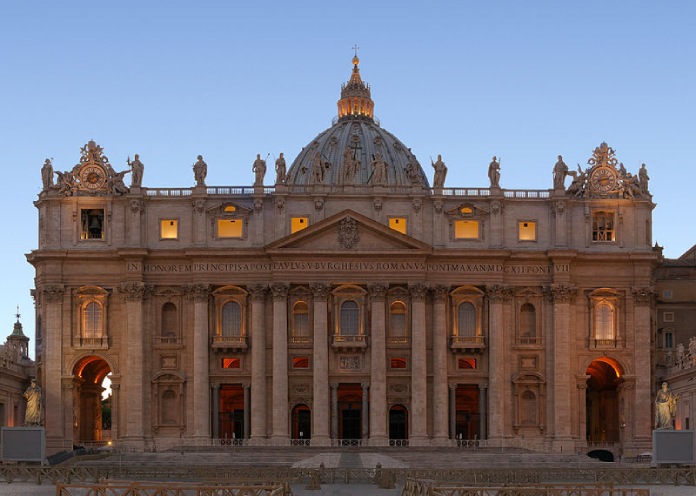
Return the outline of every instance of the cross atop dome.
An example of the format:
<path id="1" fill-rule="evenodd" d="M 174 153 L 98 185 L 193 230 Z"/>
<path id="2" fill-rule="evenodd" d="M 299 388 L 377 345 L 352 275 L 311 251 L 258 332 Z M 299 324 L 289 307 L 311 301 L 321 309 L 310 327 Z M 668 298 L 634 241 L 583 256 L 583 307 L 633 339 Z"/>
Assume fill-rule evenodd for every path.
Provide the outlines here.
<path id="1" fill-rule="evenodd" d="M 359 118 L 374 120 L 374 103 L 372 100 L 369 85 L 365 84 L 360 77 L 359 66 L 360 61 L 357 55 L 358 45 L 353 46 L 355 54 L 352 60 L 354 67 L 349 81 L 341 86 L 341 99 L 337 102 L 339 120 L 346 118 L 354 119 Z"/>

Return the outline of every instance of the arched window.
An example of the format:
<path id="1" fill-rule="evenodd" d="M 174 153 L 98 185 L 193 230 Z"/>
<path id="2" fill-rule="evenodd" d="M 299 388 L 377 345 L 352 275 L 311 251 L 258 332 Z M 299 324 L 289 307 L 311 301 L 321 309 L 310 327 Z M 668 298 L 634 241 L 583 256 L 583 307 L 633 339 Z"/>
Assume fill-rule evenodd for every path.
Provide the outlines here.
<path id="1" fill-rule="evenodd" d="M 102 337 L 102 323 L 103 318 L 102 305 L 94 300 L 86 304 L 84 308 L 83 337 L 86 338 L 98 338 Z"/>
<path id="2" fill-rule="evenodd" d="M 594 313 L 595 318 L 594 323 L 595 339 L 600 340 L 610 340 L 614 339 L 614 308 L 609 302 L 600 302 L 595 306 Z"/>
<path id="3" fill-rule="evenodd" d="M 520 308 L 520 337 L 522 338 L 524 343 L 536 337 L 536 311 L 534 305 L 525 302 Z"/>
<path id="4" fill-rule="evenodd" d="M 350 300 L 342 303 L 340 310 L 341 335 L 354 336 L 358 335 L 359 329 L 359 308 L 357 302 Z"/>
<path id="5" fill-rule="evenodd" d="M 406 337 L 406 307 L 404 303 L 400 301 L 396 301 L 391 304 L 390 309 L 390 337 Z"/>
<path id="6" fill-rule="evenodd" d="M 475 308 L 473 304 L 469 302 L 463 302 L 458 306 L 457 313 L 457 335 L 460 337 L 472 337 L 476 335 L 476 319 Z"/>
<path id="7" fill-rule="evenodd" d="M 178 318 L 176 305 L 170 302 L 166 302 L 162 307 L 161 316 L 161 337 L 176 337 L 178 334 Z"/>
<path id="8" fill-rule="evenodd" d="M 536 402 L 536 395 L 531 391 L 527 390 L 522 393 L 521 398 L 521 425 L 537 425 Z"/>
<path id="9" fill-rule="evenodd" d="M 292 329 L 294 337 L 309 337 L 309 312 L 308 305 L 303 301 L 298 301 L 293 307 L 293 325 Z"/>
<path id="10" fill-rule="evenodd" d="M 225 303 L 222 309 L 222 336 L 226 337 L 237 336 L 241 336 L 241 307 L 239 303 L 235 301 L 232 301 Z"/>

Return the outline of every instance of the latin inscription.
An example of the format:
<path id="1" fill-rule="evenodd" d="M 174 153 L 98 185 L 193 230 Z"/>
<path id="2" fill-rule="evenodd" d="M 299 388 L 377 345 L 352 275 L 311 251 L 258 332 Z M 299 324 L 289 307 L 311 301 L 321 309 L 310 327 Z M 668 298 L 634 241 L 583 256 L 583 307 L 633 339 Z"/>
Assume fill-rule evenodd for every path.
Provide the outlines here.
<path id="1" fill-rule="evenodd" d="M 150 273 L 246 273 L 261 271 L 284 271 L 288 272 L 327 271 L 335 271 L 398 272 L 407 271 L 472 273 L 536 275 L 551 274 L 562 272 L 569 272 L 569 264 L 527 265 L 483 264 L 459 263 L 438 263 L 383 261 L 359 261 L 351 262 L 329 261 L 294 261 L 290 262 L 264 262 L 230 263 L 157 264 L 133 262 L 126 262 L 126 271 Z"/>

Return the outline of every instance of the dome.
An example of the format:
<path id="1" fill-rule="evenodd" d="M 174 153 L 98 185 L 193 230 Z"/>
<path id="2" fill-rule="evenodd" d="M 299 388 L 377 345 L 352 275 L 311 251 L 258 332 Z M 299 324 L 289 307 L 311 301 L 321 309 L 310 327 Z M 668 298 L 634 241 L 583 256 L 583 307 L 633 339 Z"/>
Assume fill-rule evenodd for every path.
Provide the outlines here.
<path id="1" fill-rule="evenodd" d="M 303 185 L 380 186 L 417 186 L 429 188 L 428 181 L 415 155 L 395 136 L 382 128 L 374 119 L 374 104 L 371 98 L 370 89 L 361 79 L 358 66 L 359 60 L 356 55 L 353 59 L 354 68 L 349 81 L 341 87 L 341 98 L 338 102 L 338 119 L 334 125 L 321 133 L 302 149 L 288 170 L 286 184 L 291 185 Z"/>

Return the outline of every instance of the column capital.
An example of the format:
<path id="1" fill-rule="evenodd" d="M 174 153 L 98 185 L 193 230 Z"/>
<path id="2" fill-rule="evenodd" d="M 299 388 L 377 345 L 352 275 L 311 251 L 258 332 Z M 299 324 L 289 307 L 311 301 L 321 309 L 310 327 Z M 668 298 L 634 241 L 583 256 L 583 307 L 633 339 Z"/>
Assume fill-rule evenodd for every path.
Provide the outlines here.
<path id="1" fill-rule="evenodd" d="M 424 301 L 426 295 L 429 287 L 426 283 L 416 282 L 418 283 L 409 283 L 408 288 L 411 294 L 412 299 L 415 301 Z"/>
<path id="2" fill-rule="evenodd" d="M 323 282 L 311 282 L 309 286 L 315 300 L 320 300 L 325 301 L 330 293 L 331 289 L 331 285 L 327 283 Z"/>
<path id="3" fill-rule="evenodd" d="M 252 301 L 263 301 L 264 298 L 268 290 L 268 284 L 255 284 L 248 288 L 251 295 Z"/>
<path id="4" fill-rule="evenodd" d="M 282 282 L 275 282 L 270 284 L 270 290 L 273 296 L 274 301 L 278 301 L 286 298 L 288 294 L 289 290 L 289 284 Z"/>
<path id="5" fill-rule="evenodd" d="M 503 302 L 508 301 L 512 298 L 513 292 L 513 287 L 495 284 L 494 285 L 486 286 L 486 294 L 489 299 L 494 302 Z"/>
<path id="6" fill-rule="evenodd" d="M 210 285 L 206 284 L 191 284 L 183 287 L 183 291 L 186 298 L 198 302 L 207 302 L 211 291 Z"/>
<path id="7" fill-rule="evenodd" d="M 123 300 L 127 302 L 141 302 L 150 298 L 150 297 L 154 291 L 154 286 L 140 282 L 122 282 L 118 288 Z"/>
<path id="8" fill-rule="evenodd" d="M 371 299 L 376 300 L 382 300 L 386 295 L 386 293 L 389 287 L 389 284 L 383 283 L 371 283 L 367 285 L 368 293 Z"/>
<path id="9" fill-rule="evenodd" d="M 64 295 L 65 291 L 64 286 L 60 285 L 50 285 L 42 287 L 41 292 L 42 296 L 49 302 L 56 302 L 61 301 Z"/>
<path id="10" fill-rule="evenodd" d="M 653 289 L 649 287 L 645 287 L 641 288 L 632 288 L 632 294 L 634 302 L 637 306 L 645 306 L 650 304 L 652 300 L 654 293 Z"/>
<path id="11" fill-rule="evenodd" d="M 337 390 L 338 386 L 338 383 L 332 383 L 331 382 L 330 387 L 332 390 Z"/>
<path id="12" fill-rule="evenodd" d="M 578 291 L 577 287 L 573 285 L 562 283 L 561 283 L 543 287 L 543 293 L 547 300 L 556 303 L 568 303 L 574 301 Z"/>
<path id="13" fill-rule="evenodd" d="M 369 380 L 368 382 L 363 382 L 361 383 L 361 387 L 364 391 L 365 390 L 369 389 L 370 385 L 370 384 Z"/>
<path id="14" fill-rule="evenodd" d="M 436 302 L 442 302 L 446 301 L 446 298 L 450 291 L 450 287 L 446 285 L 431 285 L 431 291 L 433 295 Z"/>

